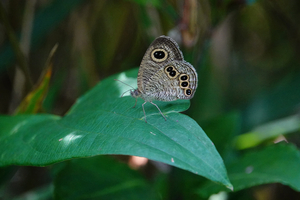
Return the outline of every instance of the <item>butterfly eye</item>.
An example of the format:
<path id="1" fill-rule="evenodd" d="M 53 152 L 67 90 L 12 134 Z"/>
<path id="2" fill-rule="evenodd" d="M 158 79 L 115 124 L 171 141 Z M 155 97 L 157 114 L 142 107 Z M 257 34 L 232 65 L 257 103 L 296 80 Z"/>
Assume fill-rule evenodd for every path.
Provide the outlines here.
<path id="1" fill-rule="evenodd" d="M 187 87 L 189 85 L 188 82 L 182 82 L 181 85 L 183 87 Z"/>
<path id="2" fill-rule="evenodd" d="M 188 79 L 187 75 L 184 75 L 179 78 L 183 81 Z"/>
<path id="3" fill-rule="evenodd" d="M 164 69 L 164 71 L 166 74 L 170 79 L 174 79 L 178 77 L 180 73 L 177 71 L 176 67 L 171 65 L 172 66 L 166 66 Z"/>
<path id="4" fill-rule="evenodd" d="M 167 72 L 171 72 L 173 69 L 173 67 L 168 67 L 166 70 Z"/>
<path id="5" fill-rule="evenodd" d="M 165 53 L 162 51 L 158 51 L 154 52 L 154 57 L 158 59 L 161 59 L 165 57 Z"/>
<path id="6" fill-rule="evenodd" d="M 186 89 L 185 92 L 186 96 L 190 96 L 192 92 L 191 89 Z"/>
<path id="7" fill-rule="evenodd" d="M 162 62 L 166 60 L 168 56 L 168 54 L 166 50 L 162 49 L 154 49 L 151 54 L 152 61 L 153 60 L 157 62 Z"/>
<path id="8" fill-rule="evenodd" d="M 168 74 L 172 77 L 176 76 L 176 71 L 172 71 Z"/>
<path id="9" fill-rule="evenodd" d="M 189 75 L 185 74 L 181 74 L 179 78 L 180 81 L 188 81 L 189 79 Z"/>

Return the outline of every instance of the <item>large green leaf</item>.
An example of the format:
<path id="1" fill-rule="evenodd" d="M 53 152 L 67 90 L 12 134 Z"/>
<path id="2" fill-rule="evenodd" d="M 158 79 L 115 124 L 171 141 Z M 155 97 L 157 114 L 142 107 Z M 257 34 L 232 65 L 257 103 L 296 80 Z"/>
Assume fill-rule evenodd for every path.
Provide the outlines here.
<path id="1" fill-rule="evenodd" d="M 158 196 L 144 178 L 136 171 L 130 169 L 126 164 L 117 162 L 114 159 L 103 156 L 97 156 L 97 157 L 81 159 L 76 159 L 69 162 L 64 166 L 56 176 L 54 183 L 54 191 L 55 199 L 62 199 L 66 200 L 69 199 L 73 200 L 78 199 L 140 199 L 148 200 L 158 199 Z"/>
<path id="2" fill-rule="evenodd" d="M 237 159 L 235 162 L 228 166 L 228 174 L 236 192 L 243 189 L 252 187 L 258 185 L 270 183 L 281 183 L 287 185 L 296 190 L 300 192 L 300 169 L 299 171 L 300 163 L 300 153 L 298 149 L 293 145 L 279 144 L 269 146 L 264 149 L 246 154 L 241 159 Z M 197 191 L 203 197 L 207 197 L 210 195 L 226 189 L 223 187 L 210 182 Z"/>
<path id="3" fill-rule="evenodd" d="M 177 112 L 186 110 L 189 106 L 189 101 L 156 102 L 167 118 L 166 122 L 155 107 L 149 103 L 145 105 L 148 123 L 145 123 L 143 111 L 141 107 L 143 100 L 139 99 L 136 107 L 132 108 L 135 102 L 134 98 L 127 96 L 120 99 L 120 95 L 129 87 L 113 79 L 117 78 L 130 84 L 135 83 L 137 74 L 137 70 L 133 70 L 128 73 L 122 73 L 104 80 L 92 90 L 78 100 L 66 116 L 62 117 L 51 115 L 22 115 L 10 117 L 6 116 L 0 116 L 0 159 L 0 166 L 11 165 L 29 165 L 42 166 L 72 158 L 83 157 L 104 154 L 112 154 L 135 155 L 166 163 L 198 174 L 225 185 L 230 188 L 231 184 L 228 180 L 224 164 L 214 145 L 195 121 L 185 115 Z"/>

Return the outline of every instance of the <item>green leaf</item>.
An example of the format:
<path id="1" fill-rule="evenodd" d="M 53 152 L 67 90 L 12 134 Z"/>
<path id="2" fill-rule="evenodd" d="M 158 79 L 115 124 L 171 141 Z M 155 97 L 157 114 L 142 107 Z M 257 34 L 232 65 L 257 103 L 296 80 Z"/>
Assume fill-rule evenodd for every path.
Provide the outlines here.
<path id="1" fill-rule="evenodd" d="M 298 149 L 293 145 L 279 144 L 269 146 L 259 151 L 253 152 L 246 154 L 241 158 L 235 161 L 235 162 L 228 166 L 228 175 L 234 187 L 235 192 L 243 189 L 252 187 L 258 185 L 270 183 L 281 183 L 289 186 L 295 190 L 300 192 L 300 169 L 299 171 L 300 163 L 300 153 Z M 198 190 L 198 195 L 199 194 L 203 197 L 207 197 L 222 190 L 227 190 L 223 187 L 210 182 Z"/>
<path id="2" fill-rule="evenodd" d="M 298 115 L 294 115 L 288 117 L 271 122 L 268 123 L 257 127 L 251 131 L 247 133 L 238 136 L 235 140 L 235 145 L 237 149 L 244 149 L 253 147 L 268 139 L 274 138 L 279 136 L 282 135 L 294 132 L 300 130 L 300 119 Z"/>
<path id="3" fill-rule="evenodd" d="M 95 199 L 148 199 L 150 200 L 159 198 L 146 180 L 136 171 L 131 170 L 126 164 L 117 162 L 114 159 L 102 156 L 97 156 L 97 157 L 73 160 L 67 163 L 56 176 L 54 183 L 54 193 L 55 199 Z"/>
<path id="4" fill-rule="evenodd" d="M 72 158 L 84 157 L 105 154 L 118 154 L 139 156 L 166 163 L 184 169 L 231 187 L 223 161 L 213 144 L 196 122 L 189 117 L 178 112 L 186 110 L 189 106 L 189 101 L 184 100 L 171 102 L 156 102 L 167 118 L 167 121 L 161 116 L 156 107 L 148 103 L 145 107 L 148 123 L 145 123 L 141 104 L 145 101 L 138 99 L 136 108 L 132 108 L 135 102 L 135 98 L 127 97 L 120 98 L 121 94 L 129 87 L 113 79 L 116 78 L 129 84 L 136 81 L 137 73 L 137 69 L 126 73 L 122 73 L 104 80 L 93 89 L 78 100 L 66 116 L 62 118 L 52 115 L 20 115 L 12 117 L 0 116 L 0 156 L 1 160 L 0 166 L 11 165 L 29 165 L 42 166 Z"/>

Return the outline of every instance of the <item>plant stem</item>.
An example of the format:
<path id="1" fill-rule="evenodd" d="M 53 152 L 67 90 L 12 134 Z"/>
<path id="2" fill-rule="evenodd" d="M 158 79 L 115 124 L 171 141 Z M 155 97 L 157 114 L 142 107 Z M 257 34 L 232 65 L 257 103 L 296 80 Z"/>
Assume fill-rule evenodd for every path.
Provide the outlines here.
<path id="1" fill-rule="evenodd" d="M 31 90 L 33 86 L 33 82 L 30 76 L 29 69 L 26 58 L 25 57 L 21 49 L 20 48 L 19 42 L 10 24 L 5 10 L 3 6 L 2 2 L 0 2 L 0 19 L 3 25 L 9 40 L 16 55 L 17 62 L 24 74 L 26 79 L 26 84 L 29 89 L 30 90 Z"/>

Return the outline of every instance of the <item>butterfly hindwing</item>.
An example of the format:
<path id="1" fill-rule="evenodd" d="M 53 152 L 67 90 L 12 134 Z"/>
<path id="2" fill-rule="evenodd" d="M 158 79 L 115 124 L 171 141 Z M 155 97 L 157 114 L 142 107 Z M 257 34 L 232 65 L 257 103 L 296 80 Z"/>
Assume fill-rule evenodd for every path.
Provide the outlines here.
<path id="1" fill-rule="evenodd" d="M 192 65 L 187 62 L 183 61 L 174 61 L 169 63 L 168 63 L 162 68 L 155 73 L 150 77 L 149 77 L 147 82 L 144 86 L 144 91 L 145 96 L 151 96 L 153 99 L 163 101 L 173 101 L 179 99 L 191 99 L 193 96 L 197 87 L 197 74 L 195 70 Z"/>

